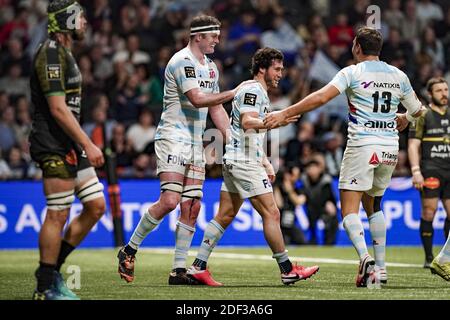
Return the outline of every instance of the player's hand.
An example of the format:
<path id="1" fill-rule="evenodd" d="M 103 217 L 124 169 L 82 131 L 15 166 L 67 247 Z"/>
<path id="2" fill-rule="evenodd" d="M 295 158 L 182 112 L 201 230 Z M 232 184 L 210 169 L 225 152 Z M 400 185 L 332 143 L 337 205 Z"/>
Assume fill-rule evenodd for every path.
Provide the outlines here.
<path id="1" fill-rule="evenodd" d="M 91 143 L 84 148 L 84 150 L 91 165 L 95 167 L 101 167 L 104 163 L 104 157 L 102 152 L 95 144 Z"/>
<path id="2" fill-rule="evenodd" d="M 420 171 L 415 171 L 413 174 L 412 179 L 412 183 L 414 187 L 415 188 L 419 190 L 423 190 L 424 180 L 423 176 Z"/>
<path id="3" fill-rule="evenodd" d="M 266 129 L 273 129 L 279 127 L 288 120 L 285 116 L 283 111 L 275 111 L 265 115 L 263 122 Z"/>
<path id="4" fill-rule="evenodd" d="M 268 176 L 270 182 L 273 183 L 275 182 L 276 177 L 274 169 L 272 165 L 268 160 L 269 159 L 265 158 L 262 163 Z"/>
<path id="5" fill-rule="evenodd" d="M 285 121 L 280 124 L 280 128 L 281 126 L 285 126 L 291 123 L 294 123 L 298 121 L 299 118 L 300 120 L 301 115 L 296 115 L 286 119 Z"/>
<path id="6" fill-rule="evenodd" d="M 273 184 L 275 182 L 276 176 L 275 174 L 271 174 L 270 176 L 268 173 L 268 177 L 271 184 Z"/>
<path id="7" fill-rule="evenodd" d="M 406 117 L 406 114 L 401 114 L 397 113 L 396 116 L 397 130 L 401 132 L 402 131 L 408 126 L 409 122 Z"/>

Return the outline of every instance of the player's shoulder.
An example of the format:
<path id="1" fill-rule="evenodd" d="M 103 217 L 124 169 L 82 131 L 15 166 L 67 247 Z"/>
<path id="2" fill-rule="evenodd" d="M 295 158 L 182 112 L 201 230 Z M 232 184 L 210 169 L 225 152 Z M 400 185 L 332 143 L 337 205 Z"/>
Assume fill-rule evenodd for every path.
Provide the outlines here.
<path id="1" fill-rule="evenodd" d="M 63 52 L 64 52 L 64 50 L 63 46 L 56 41 L 51 39 L 48 39 L 42 43 L 41 44 L 36 52 L 36 55 L 39 56 L 57 55 Z"/>
<path id="2" fill-rule="evenodd" d="M 357 64 L 357 65 L 361 72 L 367 72 L 384 73 L 395 74 L 398 76 L 403 77 L 401 78 L 406 77 L 406 74 L 401 70 L 396 67 L 385 62 L 380 60 L 373 60 L 369 61 L 364 61 Z"/>
<path id="3" fill-rule="evenodd" d="M 183 49 L 175 53 L 171 58 L 168 63 L 168 66 L 172 66 L 175 67 L 181 65 L 191 64 L 194 65 L 194 62 L 186 47 Z"/>
<path id="4" fill-rule="evenodd" d="M 242 94 L 240 95 L 247 93 L 259 94 L 263 94 L 264 92 L 264 90 L 260 83 L 257 81 L 253 81 L 255 82 L 250 82 L 246 84 L 241 86 L 237 92 L 237 95 Z"/>

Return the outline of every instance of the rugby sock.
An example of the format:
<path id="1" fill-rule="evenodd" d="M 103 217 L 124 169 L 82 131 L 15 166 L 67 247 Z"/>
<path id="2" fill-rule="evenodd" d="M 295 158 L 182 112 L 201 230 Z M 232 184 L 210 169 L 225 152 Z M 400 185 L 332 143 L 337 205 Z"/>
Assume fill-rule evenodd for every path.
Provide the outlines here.
<path id="1" fill-rule="evenodd" d="M 176 240 L 174 260 L 173 265 L 173 269 L 186 268 L 186 260 L 195 230 L 195 228 L 182 223 L 178 220 L 176 231 Z"/>
<path id="2" fill-rule="evenodd" d="M 38 281 L 37 286 L 37 290 L 42 293 L 43 292 L 47 290 L 51 287 L 53 283 L 54 275 L 55 265 L 39 262 L 40 265 L 36 273 L 37 279 Z"/>
<path id="3" fill-rule="evenodd" d="M 196 258 L 193 263 L 192 265 L 200 269 L 201 270 L 206 270 L 207 268 L 207 262 L 200 259 Z"/>
<path id="4" fill-rule="evenodd" d="M 197 259 L 205 262 L 205 270 L 206 268 L 206 264 L 212 251 L 216 245 L 223 235 L 224 231 L 223 227 L 216 221 L 214 219 L 209 222 L 205 231 L 203 239 L 196 258 Z"/>
<path id="5" fill-rule="evenodd" d="M 447 217 L 444 224 L 444 232 L 445 238 L 448 238 L 450 229 L 450 221 Z"/>
<path id="6" fill-rule="evenodd" d="M 385 268 L 385 257 L 386 235 L 386 228 L 384 216 L 382 210 L 372 214 L 369 218 L 369 226 L 373 244 L 375 261 L 377 266 L 381 268 Z"/>
<path id="7" fill-rule="evenodd" d="M 292 271 L 292 264 L 288 257 L 287 250 L 283 251 L 285 252 L 278 253 L 274 253 L 272 257 L 277 261 L 279 268 L 281 273 L 288 273 Z"/>
<path id="8" fill-rule="evenodd" d="M 354 213 L 349 213 L 343 220 L 343 225 L 349 237 L 361 260 L 368 254 L 368 252 L 364 236 L 364 229 L 358 214 Z"/>
<path id="9" fill-rule="evenodd" d="M 450 235 L 449 237 L 448 235 L 447 240 L 444 246 L 439 253 L 437 257 L 437 259 L 438 263 L 442 264 L 446 263 L 450 263 Z"/>
<path id="10" fill-rule="evenodd" d="M 433 240 L 434 229 L 433 228 L 432 221 L 427 221 L 421 218 L 420 223 L 420 233 L 422 242 L 425 252 L 426 260 L 430 262 L 433 258 L 433 254 L 432 250 Z"/>
<path id="11" fill-rule="evenodd" d="M 134 256 L 137 252 L 137 250 L 133 248 L 129 245 L 126 245 L 124 249 L 125 253 L 128 255 Z"/>
<path id="12" fill-rule="evenodd" d="M 162 220 L 158 220 L 152 217 L 149 211 L 147 211 L 142 215 L 141 219 L 132 236 L 128 244 L 130 247 L 136 250 L 138 249 L 142 242 L 150 232 L 158 226 L 158 225 Z"/>
<path id="13" fill-rule="evenodd" d="M 67 257 L 67 256 L 77 247 L 73 246 L 64 240 L 62 240 L 61 243 L 60 251 L 58 256 L 57 263 L 55 269 L 56 271 L 60 272 L 60 269 L 62 265 L 65 261 Z"/>

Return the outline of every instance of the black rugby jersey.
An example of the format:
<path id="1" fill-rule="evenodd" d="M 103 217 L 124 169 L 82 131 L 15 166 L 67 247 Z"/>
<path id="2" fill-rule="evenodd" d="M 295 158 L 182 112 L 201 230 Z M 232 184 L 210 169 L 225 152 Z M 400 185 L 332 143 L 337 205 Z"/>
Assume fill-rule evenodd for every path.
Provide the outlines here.
<path id="1" fill-rule="evenodd" d="M 443 114 L 428 107 L 426 111 L 416 121 L 410 125 L 409 138 L 421 139 L 421 164 L 420 164 L 422 171 L 438 169 L 450 170 L 450 114 L 448 106 Z"/>
<path id="2" fill-rule="evenodd" d="M 48 96 L 65 96 L 66 103 L 69 108 L 78 121 L 80 120 L 82 76 L 77 64 L 70 50 L 62 46 L 53 40 L 47 39 L 39 48 L 34 58 L 32 74 L 30 80 L 32 99 L 34 107 L 33 122 L 30 137 L 31 149 L 32 155 L 37 155 L 43 153 L 55 153 L 64 155 L 73 148 L 77 148 L 75 144 L 72 140 L 57 123 L 51 114 L 47 100 Z"/>

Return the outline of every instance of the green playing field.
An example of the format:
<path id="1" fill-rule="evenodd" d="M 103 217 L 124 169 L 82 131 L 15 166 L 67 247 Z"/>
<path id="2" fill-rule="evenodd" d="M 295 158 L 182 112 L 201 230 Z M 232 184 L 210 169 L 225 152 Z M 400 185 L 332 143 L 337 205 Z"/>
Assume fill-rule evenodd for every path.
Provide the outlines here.
<path id="1" fill-rule="evenodd" d="M 289 247 L 289 254 L 292 260 L 304 265 L 320 264 L 320 271 L 312 278 L 305 281 L 300 281 L 291 286 L 284 286 L 281 282 L 278 268 L 268 248 L 218 248 L 210 259 L 209 268 L 216 280 L 224 283 L 224 287 L 214 288 L 203 286 L 169 286 L 167 282 L 172 262 L 172 249 L 143 249 L 137 254 L 135 282 L 128 284 L 121 280 L 117 272 L 116 250 L 77 250 L 68 259 L 62 270 L 65 278 L 71 277 L 67 270 L 79 270 L 80 289 L 74 291 L 83 299 L 144 299 L 159 300 L 258 299 L 266 300 L 353 299 L 450 299 L 450 283 L 422 268 L 423 258 L 422 248 L 416 247 L 388 247 L 387 252 L 388 283 L 379 289 L 355 288 L 355 279 L 357 268 L 356 253 L 352 247 L 332 247 L 309 246 L 305 247 Z M 0 251 L 0 299 L 30 299 L 35 286 L 34 272 L 38 261 L 38 252 L 28 250 Z M 195 247 L 187 261 L 193 262 Z M 440 248 L 435 248 L 436 254 Z"/>

